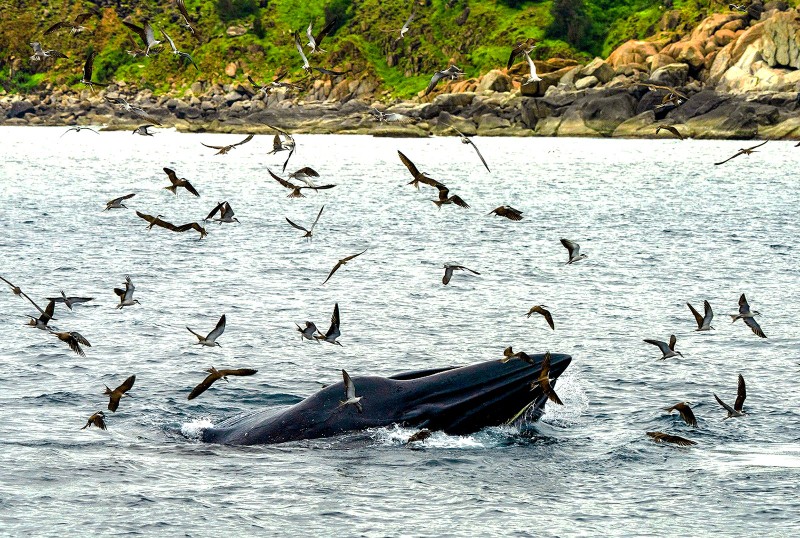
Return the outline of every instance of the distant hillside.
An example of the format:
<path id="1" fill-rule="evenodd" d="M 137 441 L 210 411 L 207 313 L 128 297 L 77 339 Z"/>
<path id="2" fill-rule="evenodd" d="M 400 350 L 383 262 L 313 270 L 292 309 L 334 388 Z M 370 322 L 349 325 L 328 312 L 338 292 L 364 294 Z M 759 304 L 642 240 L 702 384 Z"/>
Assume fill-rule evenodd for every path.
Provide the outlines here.
<path id="1" fill-rule="evenodd" d="M 608 54 L 615 46 L 631 38 L 642 38 L 656 33 L 666 10 L 661 0 L 557 0 L 535 1 L 505 0 L 361 0 L 184 0 L 197 29 L 197 39 L 184 27 L 174 2 L 166 0 L 160 2 L 127 0 L 63 1 L 0 0 L 0 82 L 6 92 L 21 92 L 51 83 L 61 86 L 74 86 L 79 82 L 83 63 L 90 46 L 99 52 L 95 64 L 95 81 L 118 81 L 159 93 L 183 90 L 196 81 L 226 83 L 243 82 L 247 73 L 257 80 L 266 80 L 284 66 L 295 80 L 302 77 L 301 62 L 292 39 L 293 30 L 304 30 L 313 20 L 315 33 L 328 21 L 336 21 L 334 30 L 321 46 L 329 52 L 309 57 L 313 65 L 352 71 L 351 78 L 371 77 L 393 96 L 410 97 L 424 87 L 432 72 L 454 62 L 472 76 L 506 64 L 510 45 L 521 36 L 541 39 L 533 57 L 543 59 L 555 56 L 583 59 Z M 200 69 L 185 65 L 165 47 L 160 54 L 149 58 L 133 58 L 124 51 L 131 48 L 127 38 L 134 35 L 120 22 L 124 19 L 139 24 L 148 17 L 156 29 L 156 38 L 162 38 L 159 29 L 166 29 L 179 48 L 192 54 Z M 702 1 L 667 0 L 671 13 L 688 26 L 708 13 L 727 9 L 727 5 Z M 88 10 L 97 10 L 101 17 L 83 23 L 91 30 L 71 37 L 68 29 L 44 36 L 44 30 L 59 20 L 69 20 Z M 70 58 L 36 63 L 30 61 L 30 41 L 40 41 L 44 48 L 62 51 Z M 416 15 L 405 38 L 398 42 L 399 31 L 414 7 Z"/>

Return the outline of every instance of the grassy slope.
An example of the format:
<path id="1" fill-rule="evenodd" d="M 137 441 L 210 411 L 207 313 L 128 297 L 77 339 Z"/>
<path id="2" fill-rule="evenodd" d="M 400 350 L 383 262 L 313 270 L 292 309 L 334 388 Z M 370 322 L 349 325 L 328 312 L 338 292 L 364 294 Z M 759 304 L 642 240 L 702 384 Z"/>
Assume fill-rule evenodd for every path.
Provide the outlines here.
<path id="1" fill-rule="evenodd" d="M 0 18 L 0 79 L 8 91 L 24 91 L 48 82 L 72 86 L 78 83 L 87 49 L 91 46 L 100 52 L 95 64 L 95 80 L 120 80 L 159 92 L 184 89 L 195 81 L 230 83 L 233 79 L 224 74 L 225 65 L 236 61 L 238 82 L 249 72 L 256 80 L 266 80 L 283 65 L 290 69 L 296 79 L 301 77 L 300 62 L 290 33 L 314 20 L 316 29 L 321 28 L 327 14 L 337 13 L 340 27 L 323 45 L 330 53 L 311 57 L 311 62 L 331 68 L 352 68 L 361 75 L 377 78 L 394 96 L 409 97 L 425 86 L 431 73 L 453 60 L 471 76 L 505 64 L 510 42 L 524 36 L 544 39 L 535 52 L 541 58 L 559 55 L 586 57 L 605 55 L 622 41 L 653 34 L 663 13 L 661 0 L 585 0 L 585 10 L 591 22 L 578 49 L 558 40 L 545 39 L 547 27 L 552 23 L 551 1 L 443 0 L 423 0 L 407 38 L 397 46 L 394 41 L 411 8 L 408 0 L 184 0 L 202 38 L 199 42 L 178 24 L 178 10 L 169 2 L 122 0 L 119 12 L 103 7 L 101 20 L 92 20 L 85 25 L 95 28 L 94 34 L 71 37 L 65 32 L 42 37 L 42 31 L 55 21 L 72 17 L 95 5 L 115 2 L 0 0 L 0 10 L 16 16 Z M 149 16 L 156 27 L 166 29 L 182 50 L 192 51 L 201 71 L 183 67 L 178 58 L 166 52 L 152 58 L 132 58 L 125 53 L 129 32 L 120 22 L 124 17 L 137 22 Z M 30 52 L 28 41 L 41 40 L 45 47 L 65 51 L 70 58 L 36 65 L 27 60 Z M 675 9 L 681 9 L 687 22 L 707 13 L 709 1 L 675 0 Z M 247 34 L 229 38 L 224 31 L 230 26 L 244 26 Z M 468 5 L 470 12 L 463 25 L 456 24 Z M 711 4 L 716 11 L 724 8 L 718 4 Z"/>

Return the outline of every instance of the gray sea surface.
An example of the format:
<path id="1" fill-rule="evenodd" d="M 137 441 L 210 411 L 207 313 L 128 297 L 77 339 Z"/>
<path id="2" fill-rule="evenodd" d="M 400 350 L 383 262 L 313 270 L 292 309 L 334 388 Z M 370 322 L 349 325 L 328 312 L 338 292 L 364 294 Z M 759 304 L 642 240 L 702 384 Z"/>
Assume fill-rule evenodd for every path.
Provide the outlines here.
<path id="1" fill-rule="evenodd" d="M 92 344 L 82 359 L 47 332 L 23 326 L 36 309 L 0 282 L 0 535 L 54 536 L 127 535 L 173 536 L 633 536 L 796 536 L 800 531 L 800 303 L 798 150 L 789 142 L 770 142 L 756 153 L 713 166 L 749 142 L 718 141 L 473 138 L 493 170 L 491 174 L 458 138 L 396 139 L 332 135 L 300 135 L 287 171 L 310 165 L 337 187 L 294 200 L 266 171 L 279 173 L 287 152 L 269 156 L 273 138 L 262 135 L 220 157 L 201 145 L 238 142 L 243 135 L 159 133 L 147 138 L 124 132 L 64 132 L 63 128 L 0 128 L 0 273 L 42 305 L 60 293 L 95 298 L 70 312 L 58 304 L 53 326 L 82 333 Z M 564 407 L 548 406 L 541 421 L 521 427 L 490 428 L 464 438 L 437 433 L 415 450 L 402 445 L 413 431 L 397 426 L 329 439 L 243 448 L 200 443 L 200 430 L 241 413 L 289 406 L 340 378 L 342 367 L 353 375 L 379 375 L 498 359 L 508 344 L 520 351 L 570 353 L 574 361 L 556 385 Z M 220 201 L 229 200 L 241 224 L 207 223 L 208 238 L 147 228 L 135 209 L 179 224 L 201 220 Z M 397 149 L 473 206 L 435 208 L 432 187 L 412 188 Z M 337 301 L 341 311 L 342 347 L 301 342 L 294 324 L 313 319 L 324 331 Z M 81 429 L 90 414 L 105 408 L 104 384 L 114 387 L 134 373 L 137 382 L 116 413 L 106 411 L 108 430 Z M 217 383 L 196 401 L 185 398 L 211 366 L 258 368 L 258 375 Z M 746 417 L 728 420 L 712 394 L 733 403 L 739 372 L 747 381 Z M 740 294 L 745 292 L 768 339 L 759 339 L 740 321 L 730 323 Z M 186 326 L 206 334 L 224 312 L 228 325 L 217 349 L 198 346 Z M 701 309 L 705 299 L 715 308 L 714 331 L 698 334 L 687 301 Z M 698 441 L 691 449 L 655 444 L 644 433 L 655 429 Z M 165 165 L 191 181 L 202 196 L 168 192 Z M 695 430 L 662 409 L 680 401 L 690 402 L 700 422 Z M 684 358 L 659 360 L 660 352 L 643 338 L 666 340 L 674 333 Z M 115 293 L 130 274 L 141 304 L 119 310 Z M 567 266 L 561 237 L 578 241 L 589 259 Z M 525 212 L 519 223 L 486 214 L 505 203 Z M 440 282 L 446 262 L 460 263 L 482 274 L 457 272 L 447 287 Z M 309 225 L 325 205 L 312 243 L 284 220 Z M 535 303 L 551 307 L 555 332 L 538 316 L 524 317 Z M 367 249 L 322 285 L 337 259 Z M 128 209 L 103 211 L 107 200 L 129 193 Z"/>

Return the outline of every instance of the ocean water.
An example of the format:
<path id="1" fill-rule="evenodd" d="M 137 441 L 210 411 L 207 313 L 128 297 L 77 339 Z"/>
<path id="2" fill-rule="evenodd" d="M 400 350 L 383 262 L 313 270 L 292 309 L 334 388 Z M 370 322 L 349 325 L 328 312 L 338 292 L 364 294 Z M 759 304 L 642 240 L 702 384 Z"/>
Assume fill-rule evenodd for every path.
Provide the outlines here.
<path id="1" fill-rule="evenodd" d="M 714 166 L 748 142 L 474 138 L 493 172 L 456 138 L 409 139 L 300 135 L 287 171 L 310 165 L 335 188 L 296 199 L 267 175 L 267 167 L 278 173 L 287 153 L 268 155 L 272 138 L 263 135 L 221 157 L 200 145 L 238 142 L 242 135 L 159 133 L 150 139 L 120 132 L 62 134 L 64 128 L 0 128 L 0 273 L 42 305 L 61 292 L 95 299 L 70 311 L 57 305 L 55 327 L 82 333 L 92 344 L 81 359 L 54 337 L 23 324 L 36 310 L 4 285 L 0 288 L 0 535 L 319 536 L 627 536 L 636 535 L 795 536 L 800 530 L 800 304 L 798 152 L 790 142 L 770 142 L 756 153 Z M 564 407 L 548 407 L 542 420 L 523 429 L 493 428 L 465 437 L 437 434 L 414 450 L 402 444 L 415 431 L 393 426 L 322 440 L 244 448 L 200 443 L 200 430 L 242 412 L 285 407 L 340 379 L 341 367 L 356 375 L 380 375 L 496 359 L 509 344 L 519 351 L 570 353 L 574 361 L 556 385 Z M 133 210 L 159 215 L 176 224 L 201 220 L 221 200 L 229 200 L 241 224 L 207 224 L 208 238 L 147 228 Z M 397 149 L 473 206 L 435 208 L 433 188 L 414 189 Z M 324 330 L 337 301 L 341 311 L 342 347 L 301 342 L 293 324 L 313 320 Z M 104 384 L 114 387 L 134 373 L 137 382 L 116 413 L 106 412 L 108 430 L 80 429 L 92 413 L 105 408 Z M 195 401 L 185 397 L 211 367 L 258 368 L 258 375 L 218 383 Z M 768 339 L 757 338 L 740 322 L 729 322 L 740 294 L 745 292 Z M 747 379 L 746 417 L 728 420 L 712 394 L 732 404 L 739 372 Z M 198 347 L 186 326 L 205 334 L 225 312 L 228 324 L 217 349 Z M 707 298 L 715 309 L 714 332 L 697 334 L 687 301 L 700 309 Z M 202 197 L 166 192 L 165 165 L 191 181 Z M 655 444 L 644 433 L 656 429 L 698 441 L 691 449 Z M 680 401 L 690 401 L 700 424 L 693 430 L 662 409 Z M 684 358 L 659 360 L 660 352 L 642 338 L 668 339 L 674 333 Z M 141 304 L 119 310 L 113 288 L 122 285 L 130 274 Z M 588 259 L 567 267 L 562 236 L 579 242 Z M 457 272 L 448 287 L 441 284 L 443 262 L 462 263 L 481 276 Z M 519 223 L 486 214 L 505 203 L 525 212 Z M 534 304 L 549 305 L 557 328 L 552 332 L 540 316 L 524 317 Z M 308 225 L 325 205 L 312 243 L 284 219 Z M 136 192 L 127 210 L 103 211 L 106 200 Z M 338 258 L 368 250 L 321 285 Z"/>

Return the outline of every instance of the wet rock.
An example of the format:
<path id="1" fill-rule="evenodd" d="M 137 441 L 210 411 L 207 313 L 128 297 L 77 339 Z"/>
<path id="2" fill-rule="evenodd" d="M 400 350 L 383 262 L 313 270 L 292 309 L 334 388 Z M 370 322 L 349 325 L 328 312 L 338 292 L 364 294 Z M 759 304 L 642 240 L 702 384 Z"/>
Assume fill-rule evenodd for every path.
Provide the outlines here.
<path id="1" fill-rule="evenodd" d="M 35 109 L 34 105 L 30 101 L 26 100 L 22 100 L 13 102 L 10 107 L 6 114 L 6 118 L 23 118 L 26 114 L 30 114 L 34 113 Z"/>
<path id="2" fill-rule="evenodd" d="M 612 134 L 613 137 L 642 137 L 655 135 L 655 124 L 656 120 L 654 111 L 647 110 L 619 124 Z"/>

